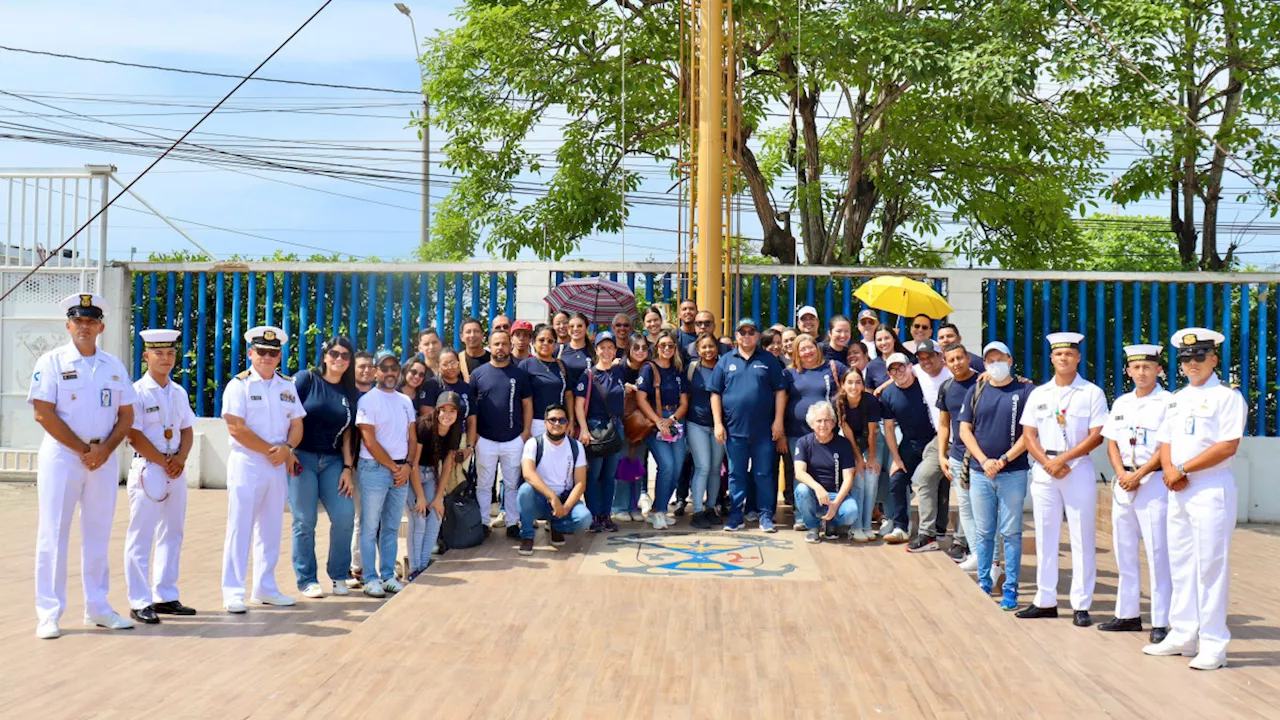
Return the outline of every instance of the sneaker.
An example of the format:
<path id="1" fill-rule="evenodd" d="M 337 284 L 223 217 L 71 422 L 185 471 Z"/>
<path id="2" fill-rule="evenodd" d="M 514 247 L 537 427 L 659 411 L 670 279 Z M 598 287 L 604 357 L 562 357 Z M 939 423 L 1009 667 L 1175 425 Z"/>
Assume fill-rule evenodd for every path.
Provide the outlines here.
<path id="1" fill-rule="evenodd" d="M 722 526 L 724 522 L 714 509 L 706 509 L 706 520 L 714 527 Z M 727 518 L 727 511 L 722 515 Z"/>
<path id="2" fill-rule="evenodd" d="M 363 586 L 363 577 L 362 568 L 358 567 L 352 567 L 349 571 L 349 578 L 344 582 L 348 588 L 357 589 Z"/>
<path id="3" fill-rule="evenodd" d="M 1186 657 L 1199 657 L 1197 647 L 1197 643 L 1193 641 L 1189 643 L 1182 644 L 1171 642 L 1166 638 L 1162 643 L 1143 646 L 1142 653 L 1153 656 L 1171 656 L 1180 655 Z"/>
<path id="4" fill-rule="evenodd" d="M 632 522 L 631 513 L 628 511 L 621 511 L 612 513 L 611 520 L 615 522 Z"/>
<path id="5" fill-rule="evenodd" d="M 318 583 L 308 583 L 300 592 L 307 598 L 318 599 L 324 597 L 324 593 L 321 587 Z"/>
<path id="6" fill-rule="evenodd" d="M 519 554 L 523 556 L 529 556 L 533 554 L 534 544 L 534 538 L 522 538 L 520 544 L 518 551 Z"/>
<path id="7" fill-rule="evenodd" d="M 647 494 L 642 493 L 639 497 L 638 503 L 640 514 L 640 518 L 635 518 L 635 512 L 632 513 L 634 519 L 639 520 L 643 518 L 645 514 L 652 512 L 652 502 Z"/>
<path id="8" fill-rule="evenodd" d="M 225 610 L 229 613 L 234 614 L 243 614 L 247 612 L 246 604 L 241 600 L 232 600 L 224 605 Z"/>
<path id="9" fill-rule="evenodd" d="M 995 586 L 1000 586 L 1000 580 L 1003 573 L 1002 565 L 993 562 L 991 573 L 991 577 L 992 581 Z"/>
<path id="10" fill-rule="evenodd" d="M 611 517 L 605 516 L 603 520 L 603 524 L 604 528 L 607 532 L 618 532 L 620 528 L 614 521 Z"/>
<path id="11" fill-rule="evenodd" d="M 277 593 L 273 595 L 256 596 L 250 597 L 250 603 L 258 605 L 268 605 L 282 607 L 287 607 L 296 605 L 296 599 Z"/>
<path id="12" fill-rule="evenodd" d="M 418 576 L 420 576 L 425 570 L 412 570 L 406 579 L 406 584 L 414 582 Z"/>
<path id="13" fill-rule="evenodd" d="M 762 532 L 769 533 L 776 533 L 777 529 L 772 519 L 767 517 L 760 517 L 759 522 L 759 527 Z"/>
<path id="14" fill-rule="evenodd" d="M 808 543 L 817 543 L 821 542 L 821 533 L 816 529 L 806 531 L 805 540 Z"/>
<path id="15" fill-rule="evenodd" d="M 958 566 L 963 572 L 977 572 L 977 559 L 975 554 L 969 554 Z"/>
<path id="16" fill-rule="evenodd" d="M 55 639 L 60 637 L 60 631 L 57 621 L 49 620 L 39 624 L 36 631 L 37 638 L 42 639 Z"/>
<path id="17" fill-rule="evenodd" d="M 759 522 L 759 516 L 757 512 L 752 511 L 746 513 L 744 518 L 745 522 Z"/>
<path id="18" fill-rule="evenodd" d="M 601 517 L 597 517 L 592 520 L 588 529 L 588 533 L 599 533 L 604 531 L 604 525 Z"/>
<path id="19" fill-rule="evenodd" d="M 553 527 L 550 532 L 550 541 L 553 546 L 562 546 L 567 542 L 564 534 Z M 603 525 L 599 526 L 603 529 Z"/>
<path id="20" fill-rule="evenodd" d="M 677 517 L 681 517 L 685 515 L 687 506 L 687 501 L 683 500 L 679 500 L 676 504 L 673 514 Z"/>
<path id="21" fill-rule="evenodd" d="M 909 539 L 907 532 L 901 528 L 896 528 L 883 537 L 887 544 L 901 544 L 906 543 Z"/>
<path id="22" fill-rule="evenodd" d="M 964 541 L 953 541 L 950 545 L 947 551 L 947 555 L 956 563 L 962 563 L 971 554 L 967 545 Z"/>
<path id="23" fill-rule="evenodd" d="M 839 530 L 837 526 L 833 524 L 825 524 L 823 531 L 823 539 L 834 541 L 839 539 Z"/>
<path id="24" fill-rule="evenodd" d="M 652 526 L 655 530 L 662 528 L 660 517 L 661 517 L 661 513 L 651 510 L 648 514 L 647 519 L 647 523 Z"/>
<path id="25" fill-rule="evenodd" d="M 500 510 L 491 523 L 491 527 L 495 529 L 505 527 L 507 523 L 505 512 Z"/>
<path id="26" fill-rule="evenodd" d="M 1189 663 L 1189 667 L 1193 669 L 1209 671 L 1218 669 L 1227 666 L 1227 659 L 1225 653 L 1221 655 L 1212 655 L 1208 653 L 1201 652 Z"/>
<path id="27" fill-rule="evenodd" d="M 1000 607 L 1003 611 L 1012 611 L 1017 609 L 1017 591 L 1007 590 L 1003 592 Z"/>
<path id="28" fill-rule="evenodd" d="M 382 598 L 386 596 L 382 583 L 378 580 L 373 580 L 364 584 L 363 592 L 367 596 L 375 598 Z"/>
<path id="29" fill-rule="evenodd" d="M 853 543 L 865 543 L 871 540 L 871 537 L 867 530 L 857 529 L 850 533 L 849 538 Z"/>
<path id="30" fill-rule="evenodd" d="M 707 518 L 707 511 L 694 513 L 690 522 L 691 526 L 697 529 L 706 530 L 712 527 L 711 523 Z"/>
<path id="31" fill-rule="evenodd" d="M 108 611 L 108 613 L 101 615 L 93 615 L 85 614 L 83 620 L 85 626 L 94 627 L 101 627 L 114 630 L 125 629 L 131 629 L 135 627 L 135 623 L 131 620 L 124 617 L 113 611 Z"/>
<path id="32" fill-rule="evenodd" d="M 506 526 L 506 534 L 507 538 L 512 539 L 518 539 L 520 536 L 520 528 L 518 524 L 516 525 Z M 495 527 L 501 527 L 499 526 L 495 524 Z"/>
<path id="33" fill-rule="evenodd" d="M 918 535 L 908 545 L 908 552 L 915 553 L 920 553 L 940 550 L 936 538 L 932 536 Z"/>
<path id="34" fill-rule="evenodd" d="M 893 532 L 894 528 L 892 520 L 886 517 L 881 522 L 878 535 L 887 538 L 887 536 Z"/>
<path id="35" fill-rule="evenodd" d="M 399 580 L 392 578 L 382 585 L 385 593 L 394 594 L 400 592 L 404 589 L 404 586 Z"/>
<path id="36" fill-rule="evenodd" d="M 993 587 L 983 581 L 979 581 L 978 586 L 981 592 L 985 595 L 991 595 Z"/>
<path id="37" fill-rule="evenodd" d="M 726 521 L 722 529 L 726 532 L 737 532 L 742 530 L 744 526 L 743 522 L 734 523 L 731 521 Z"/>
<path id="38" fill-rule="evenodd" d="M 797 519 L 794 523 L 792 527 L 793 531 L 803 532 L 808 530 L 807 526 L 803 520 Z"/>
<path id="39" fill-rule="evenodd" d="M 347 582 L 334 582 L 332 585 L 332 594 L 336 596 L 348 596 L 350 592 L 346 583 Z"/>

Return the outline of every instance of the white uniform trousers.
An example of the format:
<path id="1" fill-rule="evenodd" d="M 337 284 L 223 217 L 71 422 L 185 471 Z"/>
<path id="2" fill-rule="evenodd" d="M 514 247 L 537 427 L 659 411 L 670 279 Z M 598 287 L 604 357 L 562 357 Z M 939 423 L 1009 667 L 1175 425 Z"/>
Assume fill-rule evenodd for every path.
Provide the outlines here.
<path id="1" fill-rule="evenodd" d="M 1172 592 L 1170 615 L 1171 630 L 1167 643 L 1198 643 L 1200 652 L 1220 656 L 1225 655 L 1230 636 L 1227 621 L 1230 576 L 1228 557 L 1232 534 L 1237 520 L 1237 492 L 1233 476 L 1226 470 L 1192 473 L 1189 487 L 1181 492 L 1169 492 L 1167 525 Z"/>
<path id="2" fill-rule="evenodd" d="M 502 507 L 505 512 L 507 526 L 518 525 L 520 515 L 517 494 L 521 476 L 521 461 L 524 442 L 519 436 L 509 441 L 501 442 L 489 440 L 482 437 L 478 438 L 476 446 L 477 480 L 477 497 L 480 503 L 482 520 L 487 526 L 492 522 L 488 510 L 497 470 L 501 468 L 503 487 Z"/>
<path id="3" fill-rule="evenodd" d="M 38 622 L 59 621 L 66 607 L 66 583 L 69 537 L 76 504 L 80 506 L 82 580 L 86 615 L 106 615 L 113 611 L 107 600 L 109 586 L 108 547 L 118 485 L 118 462 L 115 453 L 99 468 L 91 472 L 84 466 L 78 454 L 47 436 L 39 449 L 37 479 L 39 516 L 36 542 L 35 579 L 36 610 Z"/>
<path id="4" fill-rule="evenodd" d="M 1151 624 L 1156 627 L 1168 627 L 1171 586 L 1166 524 L 1169 492 L 1164 484 L 1162 472 L 1157 471 L 1149 475 L 1145 482 L 1132 494 L 1116 486 L 1113 490 L 1112 515 L 1113 545 L 1119 574 L 1115 617 L 1125 619 L 1140 617 L 1140 593 L 1141 581 L 1138 548 L 1140 539 L 1145 548 L 1149 574 L 1151 605 Z M 1127 504 L 1114 499 L 1121 495 L 1133 497 Z"/>
<path id="5" fill-rule="evenodd" d="M 131 464 L 127 488 L 130 508 L 130 519 L 126 534 L 124 554 L 126 584 L 131 609 L 141 609 L 155 603 L 176 601 L 180 599 L 177 583 L 179 572 L 179 560 L 184 532 L 187 489 L 185 473 L 169 481 L 163 467 L 136 456 Z M 153 541 L 155 546 L 155 566 L 151 566 Z M 161 503 L 151 498 L 165 497 L 166 488 L 169 496 Z M 144 480 L 151 497 L 142 489 Z"/>
<path id="6" fill-rule="evenodd" d="M 285 465 L 273 466 L 263 457 L 257 457 L 233 450 L 228 459 L 228 515 L 223 564 L 222 587 L 224 604 L 244 600 L 249 551 L 252 543 L 254 570 L 253 597 L 263 597 L 280 594 L 273 574 L 280 552 L 284 507 L 289 493 Z"/>
<path id="7" fill-rule="evenodd" d="M 360 536 L 361 532 L 360 515 L 360 499 L 358 475 L 358 470 L 353 470 L 352 479 L 352 499 L 355 510 L 353 520 L 353 530 L 351 542 L 351 568 L 363 571 L 362 556 L 360 548 Z"/>
<path id="8" fill-rule="evenodd" d="M 1086 457 L 1064 479 L 1053 479 L 1038 465 L 1034 466 L 1029 491 L 1032 496 L 1037 564 L 1036 580 L 1037 590 L 1033 603 L 1039 607 L 1057 607 L 1058 557 L 1064 512 L 1068 523 L 1072 560 L 1072 575 L 1070 597 L 1072 610 L 1090 610 L 1096 582 L 1095 537 L 1097 490 L 1092 463 Z"/>

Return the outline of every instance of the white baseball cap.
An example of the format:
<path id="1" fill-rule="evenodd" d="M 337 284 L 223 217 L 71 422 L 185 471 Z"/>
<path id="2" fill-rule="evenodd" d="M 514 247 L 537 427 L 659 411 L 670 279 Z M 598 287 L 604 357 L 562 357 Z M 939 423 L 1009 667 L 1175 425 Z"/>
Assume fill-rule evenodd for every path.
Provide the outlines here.
<path id="1" fill-rule="evenodd" d="M 818 316 L 818 311 L 812 306 L 805 305 L 799 309 L 796 314 L 797 320 L 807 315 L 813 315 L 816 319 Z"/>
<path id="2" fill-rule="evenodd" d="M 901 353 L 892 353 L 886 360 L 886 368 L 890 368 L 894 365 L 900 363 L 910 365 L 910 361 L 908 360 L 907 356 Z"/>

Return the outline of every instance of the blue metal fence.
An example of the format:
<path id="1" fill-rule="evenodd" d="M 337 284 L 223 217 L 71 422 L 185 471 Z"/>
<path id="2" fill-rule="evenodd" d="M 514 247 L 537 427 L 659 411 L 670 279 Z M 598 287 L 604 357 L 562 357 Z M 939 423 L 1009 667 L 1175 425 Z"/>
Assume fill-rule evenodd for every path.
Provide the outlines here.
<path id="1" fill-rule="evenodd" d="M 1142 343 L 1160 344 L 1166 348 L 1165 383 L 1171 390 L 1181 383 L 1175 355 L 1170 349 L 1170 335 L 1182 327 L 1199 326 L 1221 331 L 1226 337 L 1221 353 L 1222 378 L 1242 391 L 1250 408 L 1246 432 L 1258 436 L 1280 435 L 1280 407 L 1277 403 L 1276 377 L 1280 377 L 1280 359 L 1269 337 L 1280 324 L 1278 285 L 1242 282 L 1133 282 L 1000 279 L 984 281 L 984 339 L 1005 341 L 1015 353 L 1015 370 L 1040 383 L 1051 377 L 1046 333 L 1063 330 L 1083 333 L 1081 374 L 1104 389 L 1110 401 L 1131 388 L 1124 376 L 1123 345 Z"/>

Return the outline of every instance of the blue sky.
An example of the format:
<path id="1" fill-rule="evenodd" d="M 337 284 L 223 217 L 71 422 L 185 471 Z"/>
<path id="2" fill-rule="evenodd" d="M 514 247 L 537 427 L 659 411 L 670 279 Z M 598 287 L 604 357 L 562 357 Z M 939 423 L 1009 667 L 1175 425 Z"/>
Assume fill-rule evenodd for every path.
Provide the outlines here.
<path id="1" fill-rule="evenodd" d="M 219 255 L 267 256 L 277 249 L 305 254 L 325 250 L 395 259 L 409 256 L 419 239 L 419 191 L 415 183 L 377 187 L 315 176 L 252 170 L 254 176 L 191 162 L 166 160 L 134 187 L 137 192 L 169 216 L 246 233 L 251 237 L 205 227 L 183 225 L 196 239 Z M 318 2 L 223 0 L 217 3 L 178 3 L 141 0 L 125 3 L 63 2 L 56 5 L 28 0 L 0 0 L 0 45 L 118 60 L 240 74 L 247 73 L 318 6 Z M 250 82 L 202 126 L 194 141 L 210 144 L 233 143 L 235 151 L 263 143 L 225 136 L 329 142 L 363 148 L 345 153 L 378 158 L 370 165 L 416 173 L 420 160 L 416 133 L 407 127 L 408 114 L 419 106 L 413 96 Z M 151 132 L 175 138 L 237 82 L 232 80 L 120 67 L 0 51 L 0 88 L 68 111 L 151 128 Z M 408 21 L 386 0 L 340 0 L 332 4 L 259 73 L 266 77 L 417 90 L 419 73 Z M 151 159 L 99 149 L 70 148 L 0 139 L 0 167 L 79 167 L 89 163 L 114 163 L 125 183 L 137 175 Z M 122 209 L 141 207 L 126 197 L 111 217 L 109 257 L 119 259 L 190 246 L 155 217 Z M 0 95 L 0 119 L 53 130 L 118 137 L 132 135 L 119 128 L 74 117 L 7 95 Z M 676 256 L 673 233 L 632 227 L 626 235 L 626 259 L 670 261 Z M 453 26 L 453 1 L 409 1 L 420 36 Z M 623 237 L 603 236 L 584 241 L 576 259 L 621 260 Z M 629 224 L 674 229 L 675 208 L 633 207 Z M 1116 153 L 1104 167 L 1117 173 L 1134 157 L 1135 147 L 1119 133 L 1107 142 Z M 1233 191 L 1223 211 L 1223 221 L 1249 222 L 1261 206 L 1236 203 Z M 1245 251 L 1280 248 L 1280 239 L 1270 235 L 1246 235 Z M 1156 199 L 1120 212 L 1164 215 L 1168 201 Z M 1280 260 L 1280 253 L 1248 255 L 1248 261 L 1265 266 Z M 653 176 L 641 189 L 663 193 L 671 182 Z M 760 235 L 752 213 L 744 208 L 744 234 Z M 554 142 L 556 129 L 548 126 L 537 138 Z M 1244 189 L 1245 181 L 1232 177 L 1229 188 Z M 447 189 L 433 186 L 432 195 L 438 202 Z M 445 139 L 437 132 L 431 144 L 437 149 Z"/>

